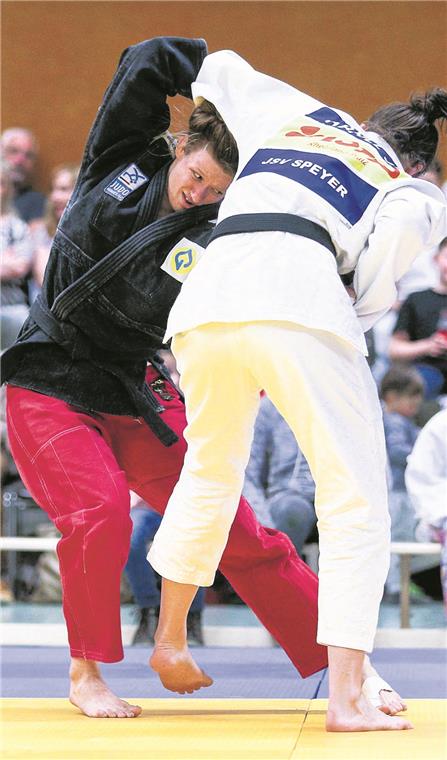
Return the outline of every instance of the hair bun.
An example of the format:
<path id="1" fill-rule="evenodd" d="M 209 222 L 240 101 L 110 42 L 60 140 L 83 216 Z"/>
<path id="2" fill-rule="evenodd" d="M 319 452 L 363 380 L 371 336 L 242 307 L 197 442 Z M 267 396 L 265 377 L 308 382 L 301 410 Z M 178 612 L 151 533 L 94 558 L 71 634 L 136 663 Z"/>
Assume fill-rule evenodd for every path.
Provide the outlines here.
<path id="1" fill-rule="evenodd" d="M 432 124 L 438 119 L 447 118 L 447 90 L 440 88 L 434 88 L 423 94 L 417 94 L 412 96 L 410 100 L 410 107 L 416 112 L 423 114 L 427 123 Z"/>

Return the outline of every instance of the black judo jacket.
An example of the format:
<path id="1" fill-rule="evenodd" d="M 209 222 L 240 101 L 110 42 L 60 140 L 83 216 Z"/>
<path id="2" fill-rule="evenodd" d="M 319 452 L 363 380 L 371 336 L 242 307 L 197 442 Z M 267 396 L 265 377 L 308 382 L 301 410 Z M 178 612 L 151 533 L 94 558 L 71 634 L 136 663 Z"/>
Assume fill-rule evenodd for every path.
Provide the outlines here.
<path id="1" fill-rule="evenodd" d="M 183 237 L 204 247 L 211 233 L 218 208 L 217 204 L 195 207 L 157 219 L 172 158 L 166 138 L 160 137 L 168 128 L 171 120 L 166 96 L 183 95 L 191 98 L 190 84 L 196 77 L 206 52 L 204 40 L 176 38 L 156 38 L 128 48 L 122 55 L 115 75 L 106 93 L 88 138 L 78 180 L 53 242 L 40 299 L 33 306 L 16 343 L 2 357 L 2 380 L 62 399 L 87 411 L 142 416 L 166 446 L 178 439 L 162 420 L 163 403 L 144 382 L 145 372 L 148 360 L 163 372 L 156 354 L 162 346 L 167 317 L 181 286 L 179 282 L 160 268 L 167 255 Z"/>

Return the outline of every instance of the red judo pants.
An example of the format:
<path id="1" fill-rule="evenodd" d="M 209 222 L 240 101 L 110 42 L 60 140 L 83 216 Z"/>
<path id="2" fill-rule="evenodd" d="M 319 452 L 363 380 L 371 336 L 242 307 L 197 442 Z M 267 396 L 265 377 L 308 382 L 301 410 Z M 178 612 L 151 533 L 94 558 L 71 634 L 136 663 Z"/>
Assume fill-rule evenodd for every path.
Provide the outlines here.
<path id="1" fill-rule="evenodd" d="M 174 398 L 164 401 L 163 420 L 179 435 L 179 442 L 165 448 L 142 419 L 108 414 L 89 415 L 58 399 L 11 385 L 7 387 L 7 416 L 10 447 L 22 480 L 35 501 L 44 509 L 62 535 L 57 548 L 63 594 L 63 605 L 72 657 L 115 663 L 123 658 L 120 618 L 120 577 L 128 555 L 131 531 L 129 488 L 159 512 L 163 513 L 181 470 L 186 446 L 182 434 L 186 424 L 184 406 L 175 388 L 168 386 Z M 307 676 L 327 666 L 327 650 L 316 643 L 318 578 L 299 557 L 287 536 L 280 532 L 261 527 L 247 502 L 242 497 L 219 568 L 237 593 L 250 607 L 287 654 L 302 676 Z M 159 376 L 153 369 L 148 368 L 148 383 Z"/>

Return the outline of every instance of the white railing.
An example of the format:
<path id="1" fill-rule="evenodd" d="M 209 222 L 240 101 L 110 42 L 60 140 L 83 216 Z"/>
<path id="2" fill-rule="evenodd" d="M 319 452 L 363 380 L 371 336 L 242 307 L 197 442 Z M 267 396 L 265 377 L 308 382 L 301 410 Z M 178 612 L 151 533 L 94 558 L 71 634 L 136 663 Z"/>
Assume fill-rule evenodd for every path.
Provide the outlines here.
<path id="1" fill-rule="evenodd" d="M 410 619 L 410 593 L 411 557 L 417 555 L 439 555 L 441 548 L 438 543 L 415 542 L 391 542 L 391 552 L 400 556 L 401 585 L 400 592 L 400 622 L 401 628 L 409 628 Z M 12 551 L 31 552 L 54 551 L 60 538 L 55 537 L 9 537 L 0 537 L 0 551 Z M 316 572 L 318 559 L 318 543 L 304 545 L 303 553 L 311 568 Z"/>

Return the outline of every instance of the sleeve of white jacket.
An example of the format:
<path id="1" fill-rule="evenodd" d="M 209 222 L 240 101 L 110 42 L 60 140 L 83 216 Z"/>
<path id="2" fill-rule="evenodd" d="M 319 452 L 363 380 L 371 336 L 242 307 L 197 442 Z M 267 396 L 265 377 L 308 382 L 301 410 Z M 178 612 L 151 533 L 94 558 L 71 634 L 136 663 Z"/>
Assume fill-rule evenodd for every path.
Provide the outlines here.
<path id="1" fill-rule="evenodd" d="M 206 55 L 196 80 L 192 85 L 193 100 L 197 103 L 203 98 L 213 103 L 238 142 L 243 138 L 246 149 L 251 146 L 253 153 L 263 139 L 267 139 L 281 124 L 292 117 L 315 109 L 321 106 L 320 102 L 282 81 L 256 70 L 238 54 L 230 50 L 223 50 Z"/>
<path id="2" fill-rule="evenodd" d="M 439 242 L 447 233 L 447 221 L 446 206 L 436 202 L 431 198 L 413 187 L 402 187 L 387 194 L 377 212 L 373 229 L 359 258 L 353 284 L 357 296 L 354 308 L 365 332 L 373 326 L 391 307 L 396 300 L 397 292 L 396 284 L 409 269 L 419 253 L 426 248 Z"/>
<path id="3" fill-rule="evenodd" d="M 440 527 L 441 522 L 447 518 L 447 409 L 438 413 L 428 421 L 420 433 L 408 461 L 405 476 L 406 487 L 418 518 L 436 527 Z"/>

